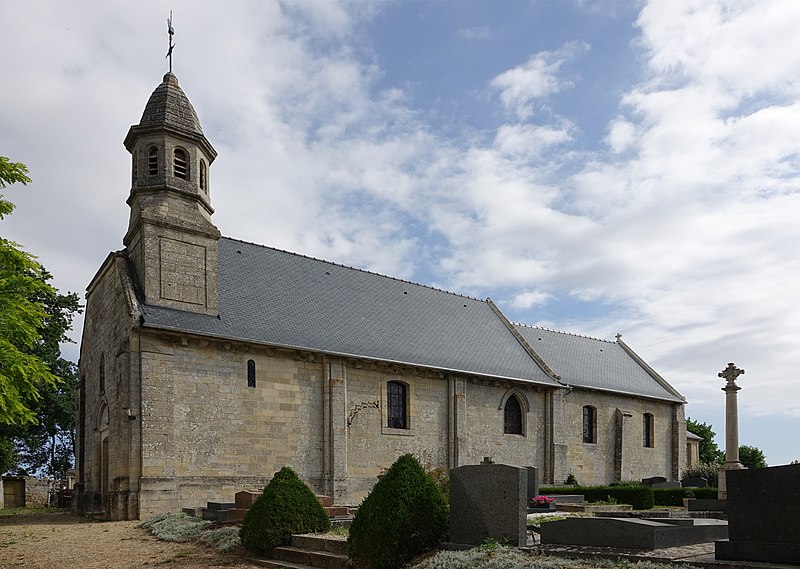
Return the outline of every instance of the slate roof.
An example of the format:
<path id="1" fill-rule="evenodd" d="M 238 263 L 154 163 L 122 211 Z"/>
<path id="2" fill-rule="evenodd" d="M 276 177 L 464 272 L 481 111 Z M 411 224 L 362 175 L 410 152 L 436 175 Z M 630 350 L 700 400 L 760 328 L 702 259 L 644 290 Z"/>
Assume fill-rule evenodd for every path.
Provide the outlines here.
<path id="1" fill-rule="evenodd" d="M 623 345 L 621 341 L 613 342 L 535 327 L 518 324 L 514 326 L 536 352 L 548 363 L 561 378 L 563 382 L 572 386 L 633 395 L 678 402 L 685 402 L 681 395 L 646 364 L 637 362 L 638 357 Z"/>
<path id="2" fill-rule="evenodd" d="M 487 302 L 376 274 L 267 247 L 221 237 L 218 243 L 218 281 L 220 316 L 209 316 L 149 305 L 142 307 L 144 326 L 163 328 L 224 338 L 425 367 L 558 386 L 558 382 L 541 369 Z"/>

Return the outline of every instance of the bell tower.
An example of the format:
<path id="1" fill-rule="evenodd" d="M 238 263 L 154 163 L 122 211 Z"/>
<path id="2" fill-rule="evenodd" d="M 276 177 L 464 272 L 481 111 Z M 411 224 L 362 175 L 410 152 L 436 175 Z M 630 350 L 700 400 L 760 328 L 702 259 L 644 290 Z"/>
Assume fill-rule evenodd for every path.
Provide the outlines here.
<path id="1" fill-rule="evenodd" d="M 217 154 L 203 133 L 196 112 L 180 87 L 176 77 L 170 70 L 148 100 L 139 124 L 131 127 L 124 141 L 125 148 L 132 154 L 132 186 L 127 202 L 130 207 L 130 219 L 127 232 L 123 240 L 147 304 L 214 315 L 218 314 L 217 273 L 217 242 L 221 234 L 210 218 L 214 211 L 211 205 L 209 169 Z"/>

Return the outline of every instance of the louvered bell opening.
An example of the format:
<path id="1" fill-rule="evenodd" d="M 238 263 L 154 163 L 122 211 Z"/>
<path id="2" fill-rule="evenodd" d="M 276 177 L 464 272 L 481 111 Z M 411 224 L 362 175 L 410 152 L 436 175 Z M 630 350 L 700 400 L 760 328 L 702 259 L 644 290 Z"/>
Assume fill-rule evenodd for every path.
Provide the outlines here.
<path id="1" fill-rule="evenodd" d="M 185 151 L 181 149 L 176 149 L 174 153 L 174 176 L 181 179 L 188 180 L 188 165 Z"/>

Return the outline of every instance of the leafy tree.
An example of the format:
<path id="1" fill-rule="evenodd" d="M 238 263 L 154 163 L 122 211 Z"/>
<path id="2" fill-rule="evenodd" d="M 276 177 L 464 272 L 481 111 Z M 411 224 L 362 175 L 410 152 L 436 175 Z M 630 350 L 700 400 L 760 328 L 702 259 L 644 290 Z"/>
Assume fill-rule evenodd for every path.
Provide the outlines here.
<path id="1" fill-rule="evenodd" d="M 0 191 L 10 185 L 16 183 L 20 183 L 24 185 L 31 182 L 31 179 L 27 176 L 28 170 L 24 164 L 20 163 L 13 163 L 6 157 L 0 155 Z M 0 194 L 0 220 L 12 212 L 14 208 L 14 204 L 5 200 Z"/>
<path id="2" fill-rule="evenodd" d="M 743 445 L 739 447 L 739 459 L 742 464 L 749 469 L 764 468 L 768 466 L 764 454 L 761 450 L 753 446 Z"/>
<path id="3" fill-rule="evenodd" d="M 699 445 L 699 457 L 701 463 L 712 464 L 724 462 L 724 452 L 720 450 L 714 440 L 715 433 L 713 429 L 712 425 L 695 421 L 687 417 L 686 422 L 686 429 L 702 438 Z"/>
<path id="4" fill-rule="evenodd" d="M 60 343 L 68 340 L 65 334 L 71 329 L 72 317 L 81 309 L 75 293 L 63 295 L 48 283 L 51 276 L 32 255 L 21 250 L 16 243 L 0 238 L 0 472 L 22 467 L 35 471 L 45 467 L 48 475 L 57 476 L 71 467 L 74 444 L 74 389 L 77 378 L 76 365 L 61 358 Z M 24 164 L 10 162 L 8 158 L 0 156 L 0 190 L 13 183 L 30 183 Z M 13 211 L 14 205 L 0 194 L 0 219 Z"/>

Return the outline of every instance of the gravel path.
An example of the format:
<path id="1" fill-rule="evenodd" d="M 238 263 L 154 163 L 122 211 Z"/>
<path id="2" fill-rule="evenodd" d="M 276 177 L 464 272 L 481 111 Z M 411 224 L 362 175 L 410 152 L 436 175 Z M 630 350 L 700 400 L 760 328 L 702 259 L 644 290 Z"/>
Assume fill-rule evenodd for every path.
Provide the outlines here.
<path id="1" fill-rule="evenodd" d="M 95 522 L 66 513 L 42 513 L 0 517 L 0 569 L 9 569 L 21 567 L 28 569 L 132 569 L 164 567 L 177 568 L 218 568 L 255 569 L 262 567 L 242 559 L 243 551 L 236 551 L 230 554 L 223 554 L 202 545 L 193 543 L 172 543 L 160 541 L 151 535 L 148 530 L 139 527 L 139 521 L 107 522 Z"/>

